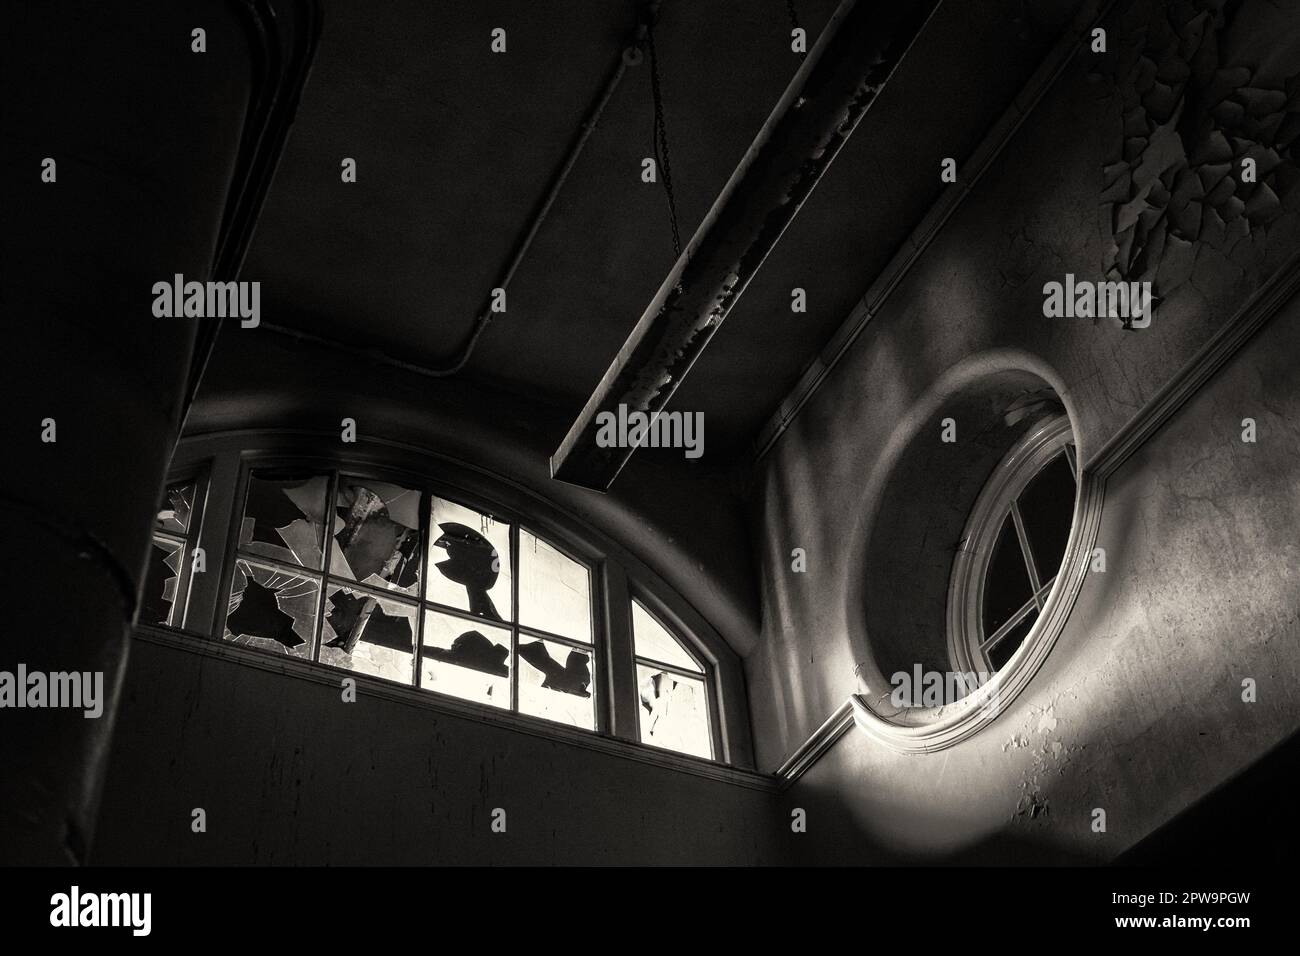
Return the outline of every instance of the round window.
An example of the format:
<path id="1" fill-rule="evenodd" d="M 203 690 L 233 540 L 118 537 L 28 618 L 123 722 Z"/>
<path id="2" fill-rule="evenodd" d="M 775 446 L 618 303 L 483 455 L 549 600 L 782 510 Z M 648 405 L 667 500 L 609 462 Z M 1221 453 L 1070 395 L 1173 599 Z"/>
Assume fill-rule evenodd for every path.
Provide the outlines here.
<path id="1" fill-rule="evenodd" d="M 1066 415 L 1057 415 L 1035 425 L 1019 440 L 993 472 L 973 506 L 953 569 L 948 602 L 950 654 L 959 671 L 991 676 L 1007 667 L 1021 650 L 1033 645 L 1053 596 L 1072 531 L 1078 493 L 1077 466 L 1073 437 Z"/>

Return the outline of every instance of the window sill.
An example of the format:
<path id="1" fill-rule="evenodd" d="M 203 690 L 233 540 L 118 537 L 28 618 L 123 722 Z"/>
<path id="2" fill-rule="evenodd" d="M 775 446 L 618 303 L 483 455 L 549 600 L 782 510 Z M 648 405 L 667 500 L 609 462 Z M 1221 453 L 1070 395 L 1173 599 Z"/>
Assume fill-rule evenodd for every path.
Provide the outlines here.
<path id="1" fill-rule="evenodd" d="M 200 633 L 140 623 L 134 630 L 134 636 L 150 643 L 208 657 L 232 661 L 296 679 L 317 683 L 337 690 L 343 677 L 355 678 L 359 695 L 378 698 L 451 716 L 467 719 L 644 763 L 752 789 L 773 792 L 779 789 L 779 780 L 773 776 L 696 757 L 676 753 L 645 744 L 570 727 L 522 714 L 507 712 L 322 664 L 272 654 L 253 648 L 215 640 Z"/>

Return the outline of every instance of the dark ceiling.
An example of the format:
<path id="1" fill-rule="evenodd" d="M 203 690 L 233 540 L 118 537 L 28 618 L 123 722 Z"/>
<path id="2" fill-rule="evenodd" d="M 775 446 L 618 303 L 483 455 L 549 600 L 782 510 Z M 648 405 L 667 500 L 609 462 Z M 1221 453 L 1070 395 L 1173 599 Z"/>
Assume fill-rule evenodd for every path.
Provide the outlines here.
<path id="1" fill-rule="evenodd" d="M 636 2 L 483 0 L 462 4 L 326 2 L 319 53 L 242 275 L 263 282 L 263 318 L 421 365 L 439 365 L 460 346 L 631 33 Z M 940 192 L 939 158 L 968 156 L 1064 30 L 1079 0 L 992 0 L 975 4 L 944 3 L 672 401 L 672 407 L 705 412 L 713 461 L 733 459 L 749 442 Z M 462 375 L 468 381 L 577 414 L 670 269 L 674 260 L 663 187 L 640 182 L 641 159 L 652 154 L 653 114 L 649 62 L 629 68 L 509 288 L 508 315 L 491 324 Z M 665 0 L 656 33 L 671 164 L 683 241 L 692 234 L 800 64 L 789 48 L 789 13 L 781 0 Z M 800 22 L 814 38 L 836 5 L 835 0 L 794 0 Z M 790 313 L 790 289 L 808 290 L 808 314 Z M 490 30 L 507 29 L 508 53 L 489 51 Z M 358 182 L 340 182 L 340 160 L 356 158 Z"/>

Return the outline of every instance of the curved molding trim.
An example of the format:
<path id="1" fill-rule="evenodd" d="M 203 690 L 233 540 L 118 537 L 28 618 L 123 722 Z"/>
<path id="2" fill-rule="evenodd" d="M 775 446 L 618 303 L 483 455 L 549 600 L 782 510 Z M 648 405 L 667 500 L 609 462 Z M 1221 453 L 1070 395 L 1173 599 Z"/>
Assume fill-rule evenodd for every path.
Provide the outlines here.
<path id="1" fill-rule="evenodd" d="M 1095 542 L 1107 480 L 1189 400 L 1300 291 L 1300 252 L 1292 255 L 1197 354 L 1100 449 L 1081 474 L 1080 505 L 1089 526 L 1079 528 L 1079 541 Z M 966 716 L 969 706 L 960 714 L 922 726 L 912 726 L 879 718 L 860 695 L 853 695 L 776 771 L 788 788 L 854 724 L 876 742 L 898 752 L 912 754 L 929 753 L 968 738 L 987 722 Z M 999 713 L 1031 678 L 1052 645 L 1044 644 L 1037 650 L 1022 680 L 1009 681 L 1002 689 L 1003 700 L 996 706 Z M 1068 617 L 1079 591 L 1071 578 L 1069 600 L 1057 601 L 1055 613 Z M 991 698 L 1001 686 L 996 677 L 982 688 Z M 1089 565 L 1085 562 L 1073 571 L 1081 584 Z M 850 723 L 839 717 L 847 710 L 854 716 Z M 972 704 L 981 706 L 989 701 L 975 700 Z"/>
<path id="2" fill-rule="evenodd" d="M 963 699 L 937 708 L 910 708 L 890 717 L 878 713 L 863 695 L 851 696 L 855 724 L 876 742 L 898 752 L 909 754 L 928 753 L 950 747 L 970 737 L 1004 712 L 1033 679 L 1057 641 L 1081 591 L 1090 566 L 1089 560 L 1100 525 L 1105 483 L 1087 470 L 1080 475 L 1079 499 L 1076 505 L 1075 525 L 1059 575 L 1033 631 L 1008 666 Z"/>

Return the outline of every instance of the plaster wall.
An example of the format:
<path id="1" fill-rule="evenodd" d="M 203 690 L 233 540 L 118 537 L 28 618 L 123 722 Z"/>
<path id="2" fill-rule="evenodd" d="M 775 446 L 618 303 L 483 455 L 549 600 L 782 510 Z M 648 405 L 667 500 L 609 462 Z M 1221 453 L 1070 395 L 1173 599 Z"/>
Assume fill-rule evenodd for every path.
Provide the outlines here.
<path id="1" fill-rule="evenodd" d="M 361 690 L 355 703 L 342 704 L 337 682 L 324 684 L 136 639 L 125 681 L 92 863 L 115 865 L 360 865 L 743 864 L 776 862 L 781 851 L 771 792 L 714 780 L 407 703 L 374 697 Z M 191 832 L 192 810 L 206 810 L 206 833 Z M 506 832 L 492 832 L 493 809 L 505 809 Z"/>
<path id="2" fill-rule="evenodd" d="M 862 863 L 899 859 L 1110 859 L 1279 741 L 1300 724 L 1295 645 L 1300 636 L 1295 529 L 1300 523 L 1297 356 L 1300 352 L 1300 305 L 1293 301 L 1109 480 L 1098 543 L 1110 556 L 1107 574 L 1091 575 L 1048 663 L 1006 714 L 967 741 L 933 755 L 903 756 L 884 751 L 852 729 L 783 799 L 810 810 L 809 835 L 799 845 L 806 860 Z M 1159 301 L 1151 327 L 1127 332 L 1114 320 L 1044 318 L 1042 286 L 1069 273 L 1100 281 L 1115 260 L 1117 212 L 1103 197 L 1124 147 L 1124 115 L 1135 81 L 1121 58 L 1137 63 L 1157 45 L 1157 5 L 1124 3 L 1107 20 L 1115 63 L 1077 56 L 765 460 L 755 527 L 765 566 L 762 637 L 746 664 L 759 768 L 775 769 L 859 686 L 854 667 L 870 653 L 861 577 L 863 530 L 901 425 L 942 402 L 954 382 L 1007 366 L 1031 370 L 1055 387 L 1071 414 L 1083 466 L 1300 246 L 1300 196 L 1280 185 L 1280 207 L 1266 223 L 1242 222 L 1234 240 L 1205 228 L 1190 242 L 1193 267 L 1185 276 L 1171 273 L 1166 250 L 1127 273 L 1153 280 Z M 1268 5 L 1248 4 L 1216 36 L 1222 64 L 1246 64 L 1248 83 L 1284 87 L 1297 62 L 1285 31 L 1268 32 Z M 1242 704 L 1240 681 L 1249 676 L 1260 684 L 1259 703 Z M 1240 441 L 1241 419 L 1255 417 L 1261 436 L 1255 445 Z M 926 534 L 925 487 L 917 486 L 916 535 Z M 798 546 L 807 552 L 807 573 L 793 573 L 789 553 Z M 1107 834 L 1092 833 L 1090 812 L 1107 808 Z"/>

